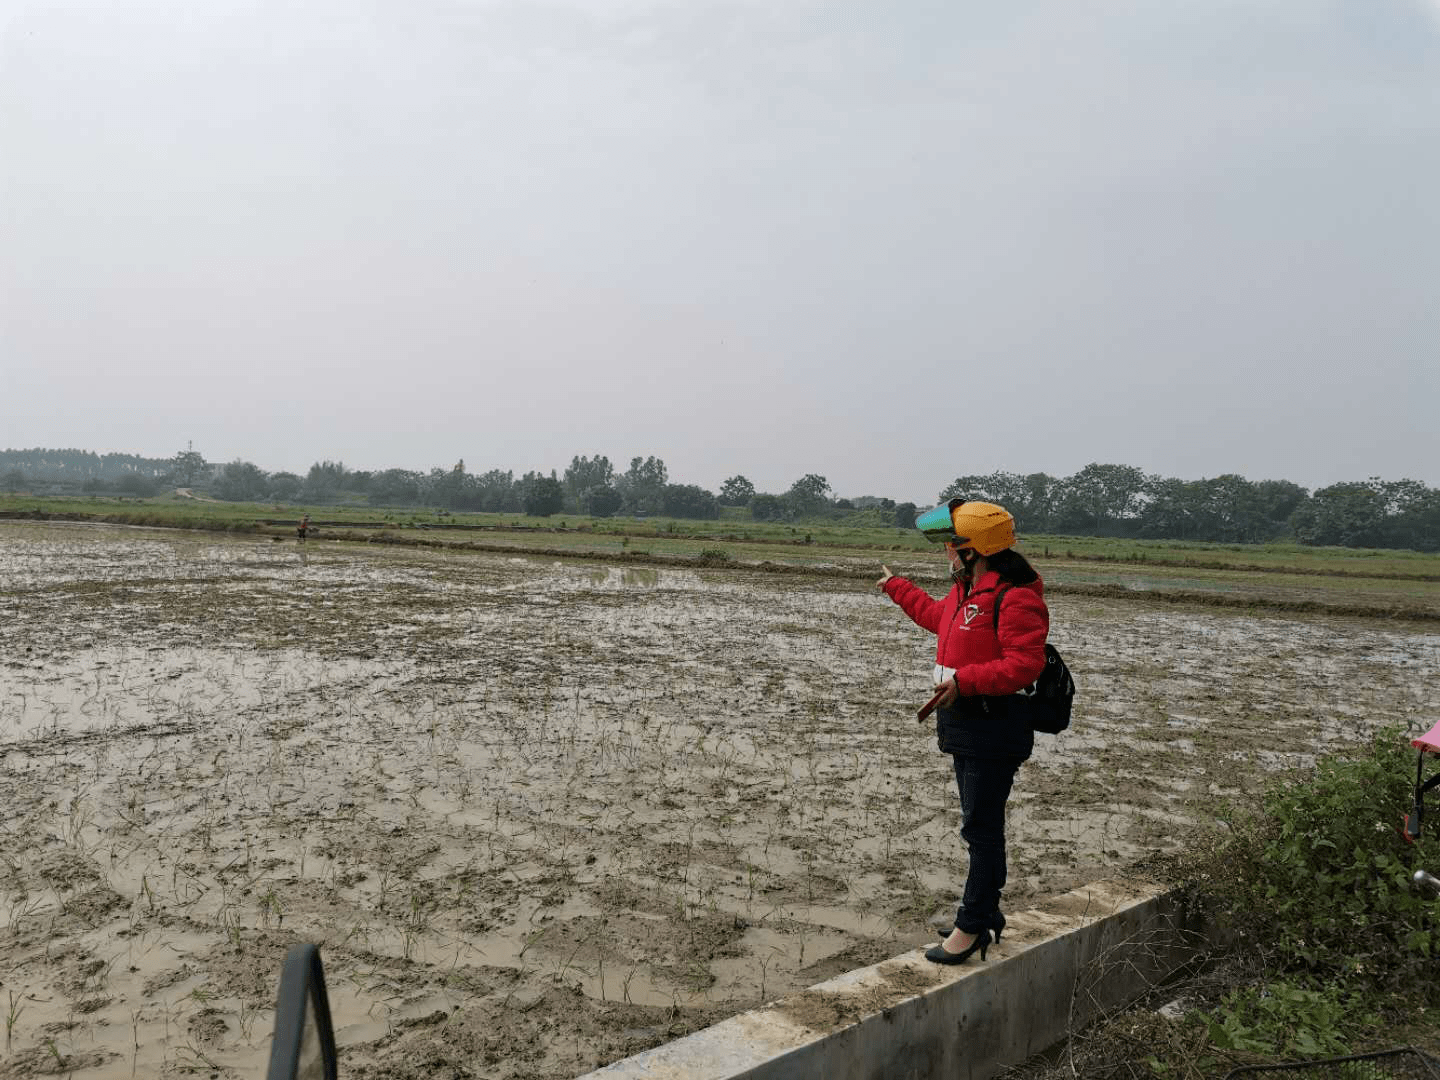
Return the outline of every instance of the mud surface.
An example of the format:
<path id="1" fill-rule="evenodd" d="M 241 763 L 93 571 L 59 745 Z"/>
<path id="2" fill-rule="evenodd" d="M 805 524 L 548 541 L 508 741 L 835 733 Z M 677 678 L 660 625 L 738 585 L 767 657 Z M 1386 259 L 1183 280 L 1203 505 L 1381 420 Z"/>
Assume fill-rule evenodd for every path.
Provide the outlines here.
<path id="1" fill-rule="evenodd" d="M 230 539 L 101 526 L 0 525 L 0 1006 L 8 1022 L 0 1077 L 262 1076 L 281 958 L 295 941 L 321 942 L 347 1077 L 570 1077 L 752 1006 L 933 940 L 930 924 L 953 899 L 966 869 L 952 775 L 913 711 L 927 696 L 933 643 L 870 585 L 733 570 L 639 570 L 493 555 Z M 1041 739 L 1010 801 L 1011 908 L 1122 868 L 1151 851 L 1170 847 L 1223 796 L 1385 722 L 1425 723 L 1440 634 L 1377 621 L 1261 617 L 1118 599 L 1054 597 L 1053 634 L 1083 687 L 1072 732 Z"/>

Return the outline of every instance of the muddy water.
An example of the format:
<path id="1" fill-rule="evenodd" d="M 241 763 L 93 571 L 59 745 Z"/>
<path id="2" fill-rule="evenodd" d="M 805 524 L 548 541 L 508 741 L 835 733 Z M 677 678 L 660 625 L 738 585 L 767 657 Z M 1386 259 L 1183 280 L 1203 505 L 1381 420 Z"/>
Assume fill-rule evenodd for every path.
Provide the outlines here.
<path id="1" fill-rule="evenodd" d="M 966 867 L 952 780 L 913 710 L 926 697 L 931 643 L 872 587 L 726 571 L 631 570 L 502 556 L 244 540 L 129 529 L 0 525 L 0 1009 L 10 1030 L 0 1077 L 63 1072 L 93 1079 L 179 1073 L 263 1075 L 279 960 L 295 940 L 322 942 L 347 1076 L 430 1076 L 457 1060 L 475 1077 L 569 1076 L 929 938 L 929 921 L 953 899 Z M 1083 693 L 1072 732 L 1041 741 L 1012 798 L 1010 907 L 1066 888 L 1178 843 L 1182 827 L 1264 776 L 1388 722 L 1429 725 L 1426 685 L 1440 657 L 1440 636 L 1377 623 L 1262 618 L 1056 597 L 1053 636 L 1079 674 Z"/>

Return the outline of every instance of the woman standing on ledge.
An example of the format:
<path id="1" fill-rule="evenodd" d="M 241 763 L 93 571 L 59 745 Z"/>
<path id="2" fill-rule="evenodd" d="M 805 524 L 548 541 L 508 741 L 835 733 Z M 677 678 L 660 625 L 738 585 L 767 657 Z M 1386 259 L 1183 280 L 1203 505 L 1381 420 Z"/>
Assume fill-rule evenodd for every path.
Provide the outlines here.
<path id="1" fill-rule="evenodd" d="M 931 542 L 943 542 L 955 584 L 945 598 L 937 601 L 909 580 L 892 574 L 886 566 L 878 585 L 920 626 L 938 635 L 934 689 L 942 694 L 936 714 L 939 750 L 952 754 L 963 816 L 962 836 L 969 851 L 969 870 L 953 930 L 925 954 L 928 960 L 947 964 L 961 963 L 978 950 L 983 960 L 992 939 L 998 941 L 1005 922 L 999 903 L 1007 875 L 1004 827 L 1005 807 L 1016 771 L 1033 750 L 1033 730 L 1023 721 L 1010 722 L 1006 698 L 1032 683 L 1044 671 L 1048 618 L 1040 576 L 1014 548 L 1014 518 L 999 505 L 954 499 L 918 517 L 916 524 Z"/>

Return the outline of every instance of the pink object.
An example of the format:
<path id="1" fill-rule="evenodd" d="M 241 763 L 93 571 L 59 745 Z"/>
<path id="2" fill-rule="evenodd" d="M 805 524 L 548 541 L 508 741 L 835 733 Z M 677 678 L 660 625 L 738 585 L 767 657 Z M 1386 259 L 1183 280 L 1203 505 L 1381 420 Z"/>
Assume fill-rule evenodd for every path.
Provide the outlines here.
<path id="1" fill-rule="evenodd" d="M 1421 750 L 1440 753 L 1440 722 L 1437 722 L 1432 728 L 1412 741 L 1412 746 Z"/>
<path id="2" fill-rule="evenodd" d="M 917 714 L 917 720 L 923 722 L 934 710 L 937 707 L 947 688 L 942 686 L 926 704 L 920 708 Z M 1437 724 L 1437 728 L 1440 728 L 1440 724 Z"/>

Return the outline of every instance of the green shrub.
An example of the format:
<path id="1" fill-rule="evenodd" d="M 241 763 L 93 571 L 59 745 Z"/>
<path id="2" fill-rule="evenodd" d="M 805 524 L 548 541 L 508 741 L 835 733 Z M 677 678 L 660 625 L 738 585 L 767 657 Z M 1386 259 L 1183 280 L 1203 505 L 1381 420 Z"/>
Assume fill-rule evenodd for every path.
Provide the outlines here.
<path id="1" fill-rule="evenodd" d="M 1410 880 L 1414 868 L 1440 866 L 1440 803 L 1434 795 L 1424 834 L 1413 847 L 1401 834 L 1400 823 L 1413 798 L 1415 755 L 1405 734 L 1390 728 L 1354 756 L 1322 759 L 1311 774 L 1279 781 L 1265 794 L 1262 813 L 1232 817 L 1233 836 L 1217 846 L 1205 877 L 1205 888 L 1255 947 L 1267 951 L 1278 966 L 1320 978 L 1365 982 L 1378 988 L 1440 984 L 1433 958 L 1440 949 L 1436 901 L 1419 893 Z"/>
<path id="2" fill-rule="evenodd" d="M 1230 992 L 1212 1015 L 1205 1017 L 1212 1045 L 1221 1048 L 1288 1058 L 1344 1055 L 1350 1053 L 1350 1039 L 1363 1038 L 1378 1023 L 1378 1016 L 1357 1006 L 1355 996 L 1334 985 L 1312 990 L 1283 980 Z"/>

